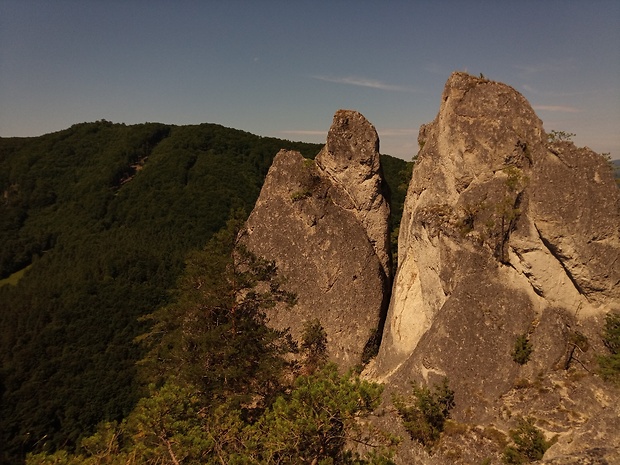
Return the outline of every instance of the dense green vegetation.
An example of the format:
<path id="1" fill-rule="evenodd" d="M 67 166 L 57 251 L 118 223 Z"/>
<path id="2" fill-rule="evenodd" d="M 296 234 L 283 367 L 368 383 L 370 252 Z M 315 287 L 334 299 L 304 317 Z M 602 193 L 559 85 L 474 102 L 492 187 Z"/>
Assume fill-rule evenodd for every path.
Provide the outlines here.
<path id="1" fill-rule="evenodd" d="M 609 312 L 606 316 L 605 325 L 603 329 L 603 342 L 609 351 L 609 355 L 602 355 L 598 357 L 601 375 L 607 380 L 620 384 L 620 313 Z"/>
<path id="2" fill-rule="evenodd" d="M 542 459 L 545 452 L 553 443 L 552 441 L 547 441 L 541 430 L 536 427 L 532 419 L 519 419 L 517 428 L 509 431 L 509 435 L 513 443 L 505 448 L 503 455 L 504 464 L 519 465 L 528 463 Z"/>
<path id="3" fill-rule="evenodd" d="M 0 434 L 0 463 L 15 463 L 29 451 L 53 451 L 59 448 L 72 448 L 91 433 L 100 421 L 121 422 L 133 411 L 141 394 L 135 362 L 145 357 L 145 347 L 133 343 L 137 336 L 147 333 L 154 320 L 142 318 L 157 311 L 174 314 L 177 293 L 171 293 L 183 271 L 186 257 L 189 268 L 203 265 L 194 262 L 190 251 L 201 250 L 214 233 L 223 227 L 232 209 L 251 211 L 273 157 L 281 147 L 295 150 L 312 159 L 321 146 L 266 138 L 212 124 L 193 126 L 171 126 L 153 123 L 129 126 L 102 121 L 75 125 L 66 130 L 35 138 L 0 139 Z M 385 174 L 395 201 L 401 203 L 404 161 L 383 156 Z M 209 344 L 199 338 L 191 344 Z"/>
<path id="4" fill-rule="evenodd" d="M 527 333 L 525 334 L 518 335 L 515 341 L 513 350 L 511 353 L 512 358 L 514 362 L 523 365 L 529 361 L 533 348 Z"/>
<path id="5" fill-rule="evenodd" d="M 404 162 L 403 160 L 387 156 L 382 156 L 381 163 L 384 177 L 388 186 L 390 206 L 391 208 L 390 226 L 391 236 L 391 249 L 393 261 L 393 270 L 395 273 L 398 263 L 398 239 L 400 220 L 402 216 L 406 195 L 413 169 L 414 161 Z"/>
<path id="6" fill-rule="evenodd" d="M 431 388 L 422 385 L 412 384 L 412 396 L 408 399 L 396 395 L 393 400 L 396 408 L 403 421 L 405 428 L 413 439 L 421 443 L 430 451 L 436 445 L 444 429 L 445 423 L 455 405 L 454 398 L 454 392 L 449 387 L 447 378 L 443 378 L 442 383 Z"/>
<path id="7" fill-rule="evenodd" d="M 179 283 L 179 290 L 172 303 L 149 316 L 155 323 L 142 339 L 150 349 L 143 363 L 147 368 L 143 374 L 150 383 L 149 391 L 122 423 L 102 423 L 95 434 L 81 441 L 77 453 L 62 451 L 30 455 L 28 465 L 89 463 L 132 464 L 287 464 L 310 463 L 339 464 L 390 463 L 387 454 L 380 449 L 364 458 L 345 449 L 347 442 L 353 439 L 381 447 L 356 421 L 374 410 L 379 403 L 381 387 L 352 375 L 339 375 L 334 365 L 327 365 L 317 357 L 324 349 L 324 331 L 315 321 L 309 325 L 302 341 L 302 359 L 293 358 L 298 351 L 288 334 L 265 327 L 265 309 L 277 302 L 295 303 L 294 297 L 281 289 L 274 263 L 257 258 L 234 244 L 243 221 L 230 220 L 226 229 L 214 236 L 204 251 L 193 253 Z"/>

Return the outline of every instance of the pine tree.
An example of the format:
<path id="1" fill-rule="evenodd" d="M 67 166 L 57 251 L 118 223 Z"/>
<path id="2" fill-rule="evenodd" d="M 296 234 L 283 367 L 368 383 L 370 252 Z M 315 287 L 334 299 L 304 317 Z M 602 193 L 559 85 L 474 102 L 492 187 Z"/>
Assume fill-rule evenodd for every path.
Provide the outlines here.
<path id="1" fill-rule="evenodd" d="M 274 262 L 258 258 L 239 244 L 239 236 L 243 223 L 240 215 L 228 222 L 227 227 L 214 236 L 203 251 L 195 252 L 188 258 L 185 271 L 180 281 L 175 301 L 147 317 L 154 322 L 149 332 L 139 339 L 151 349 L 142 363 L 146 377 L 150 381 L 160 385 L 171 373 L 181 380 L 196 386 L 206 395 L 221 400 L 230 400 L 233 396 L 240 402 L 269 398 L 277 388 L 281 372 L 287 363 L 284 355 L 296 349 L 288 333 L 266 326 L 265 310 L 280 302 L 290 305 L 294 304 L 294 295 L 282 290 Z"/>

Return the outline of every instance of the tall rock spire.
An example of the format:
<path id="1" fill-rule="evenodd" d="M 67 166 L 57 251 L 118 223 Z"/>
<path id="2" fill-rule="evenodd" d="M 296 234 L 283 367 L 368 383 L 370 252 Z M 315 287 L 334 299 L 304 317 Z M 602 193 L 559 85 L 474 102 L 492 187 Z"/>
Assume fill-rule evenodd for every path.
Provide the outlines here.
<path id="1" fill-rule="evenodd" d="M 439 113 L 433 122 L 420 128 L 420 150 L 406 198 L 399 239 L 399 263 L 379 355 L 369 371 L 392 386 L 406 387 L 412 378 L 432 384 L 446 375 L 456 393 L 455 418 L 466 422 L 504 421 L 497 415 L 518 379 L 539 376 L 577 364 L 572 356 L 577 339 L 603 351 L 600 334 L 605 315 L 611 310 L 620 310 L 620 194 L 606 159 L 588 149 L 575 147 L 571 142 L 549 142 L 540 120 L 524 97 L 507 85 L 455 72 L 446 84 Z M 515 341 L 524 336 L 534 348 L 525 366 L 514 361 Z M 582 344 L 579 363 L 593 371 L 596 367 L 596 353 Z M 605 403 L 592 403 L 585 397 L 573 403 L 585 411 L 605 408 Z M 537 414 L 536 408 L 524 402 L 523 416 Z"/>
<path id="2" fill-rule="evenodd" d="M 388 224 L 389 207 L 382 190 L 383 186 L 379 157 L 379 140 L 373 126 L 357 111 L 339 110 L 336 114 L 324 148 L 314 160 L 305 159 L 297 152 L 281 151 L 274 159 L 255 207 L 247 222 L 247 230 L 243 241 L 257 255 L 274 260 L 287 282 L 286 287 L 297 294 L 298 302 L 293 309 L 275 308 L 269 312 L 270 324 L 279 328 L 291 328 L 294 337 L 299 339 L 305 322 L 318 318 L 327 333 L 329 356 L 344 369 L 360 364 L 380 338 L 391 286 Z"/>

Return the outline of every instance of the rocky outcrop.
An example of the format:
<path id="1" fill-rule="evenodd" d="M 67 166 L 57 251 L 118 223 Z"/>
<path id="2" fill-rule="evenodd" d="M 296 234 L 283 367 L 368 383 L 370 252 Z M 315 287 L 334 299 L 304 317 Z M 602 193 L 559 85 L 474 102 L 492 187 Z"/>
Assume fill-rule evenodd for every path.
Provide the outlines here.
<path id="1" fill-rule="evenodd" d="M 400 229 L 397 271 L 386 316 L 383 320 L 391 284 L 388 239 L 388 207 L 382 190 L 376 130 L 357 112 L 338 111 L 325 145 L 315 161 L 303 159 L 299 153 L 282 151 L 276 156 L 242 240 L 257 254 L 274 260 L 300 301 L 293 310 L 275 308 L 269 315 L 274 326 L 290 329 L 298 339 L 305 322 L 318 317 L 327 331 L 330 356 L 345 369 L 358 364 L 384 324 L 379 354 L 366 368 L 363 375 L 386 384 L 386 396 L 408 393 L 410 380 L 432 385 L 446 376 L 457 400 L 452 423 L 432 454 L 409 439 L 397 414 L 389 407 L 375 419 L 378 427 L 404 437 L 396 456 L 396 463 L 446 464 L 499 463 L 518 418 L 531 418 L 553 443 L 541 463 L 553 464 L 620 463 L 618 390 L 596 376 L 597 354 L 605 353 L 600 333 L 606 313 L 620 310 L 620 195 L 607 160 L 590 150 L 565 141 L 549 141 L 541 122 L 523 96 L 507 85 L 455 72 L 446 85 L 436 120 L 420 129 L 420 150 L 408 191 Z M 519 339 L 534 351 L 520 359 L 515 353 Z"/>
<path id="2" fill-rule="evenodd" d="M 347 197 L 350 202 L 342 202 L 341 206 L 355 215 L 364 228 L 377 256 L 380 260 L 386 276 L 390 276 L 389 233 L 388 234 L 389 206 L 384 195 L 383 179 L 380 173 L 379 140 L 375 129 L 359 112 L 339 110 L 335 115 L 333 123 L 328 133 L 326 145 L 316 157 L 316 162 L 321 170 Z"/>
<path id="3" fill-rule="evenodd" d="M 327 332 L 329 356 L 344 369 L 360 364 L 365 353 L 369 354 L 379 338 L 388 303 L 391 284 L 388 223 L 389 206 L 383 194 L 383 182 L 379 161 L 379 139 L 373 126 L 358 112 L 341 110 L 336 113 L 324 147 L 315 160 L 305 159 L 297 152 L 281 151 L 274 159 L 255 207 L 247 222 L 247 229 L 243 241 L 255 254 L 275 261 L 281 274 L 287 281 L 285 288 L 297 294 L 298 302 L 292 310 L 278 307 L 269 312 L 270 325 L 280 328 L 290 328 L 294 337 L 298 340 L 306 322 L 318 318 Z"/>
<path id="4" fill-rule="evenodd" d="M 508 398 L 518 392 L 519 383 L 535 383 L 537 377 L 555 373 L 559 379 L 551 390 L 567 384 L 567 367 L 587 374 L 595 368 L 595 351 L 601 352 L 600 331 L 605 313 L 620 308 L 620 195 L 606 160 L 587 148 L 577 148 L 570 142 L 549 143 L 541 122 L 523 96 L 507 85 L 455 72 L 446 84 L 439 113 L 433 122 L 420 128 L 419 143 L 421 148 L 410 184 L 400 229 L 397 273 L 379 356 L 366 373 L 399 391 L 412 379 L 432 384 L 447 375 L 456 394 L 455 417 L 459 422 L 502 425 L 505 431 L 514 424 L 503 412 Z M 618 414 L 618 407 L 607 416 L 609 394 L 594 395 L 592 390 L 569 402 L 586 425 L 594 411 L 602 412 L 595 425 Z M 570 443 L 571 451 L 596 445 L 570 442 L 580 436 L 593 442 L 592 434 L 578 435 L 569 422 L 547 419 L 548 436 L 559 435 L 558 445 Z M 518 336 L 525 336 L 534 347 L 530 360 L 522 366 L 514 361 L 512 354 Z M 536 417 L 539 406 L 534 401 L 513 409 L 511 413 Z M 611 451 L 608 440 L 599 438 L 600 454 Z M 548 409 L 558 413 L 558 403 Z"/>

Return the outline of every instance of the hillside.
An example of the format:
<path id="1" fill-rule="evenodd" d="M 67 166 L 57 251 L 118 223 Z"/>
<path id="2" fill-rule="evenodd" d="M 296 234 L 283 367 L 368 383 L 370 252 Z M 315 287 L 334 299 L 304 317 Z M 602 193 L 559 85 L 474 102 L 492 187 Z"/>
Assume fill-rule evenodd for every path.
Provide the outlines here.
<path id="1" fill-rule="evenodd" d="M 133 407 L 138 397 L 135 363 L 143 354 L 132 340 L 147 328 L 138 318 L 165 304 L 182 270 L 185 258 L 191 250 L 202 248 L 213 234 L 223 227 L 232 209 L 252 210 L 274 155 L 282 148 L 299 151 L 306 157 L 313 158 L 322 146 L 261 137 L 217 125 L 173 126 L 154 123 L 129 126 L 102 121 L 75 125 L 66 130 L 34 138 L 0 138 L 0 330 L 0 443 L 4 444 L 1 463 L 12 463 L 28 451 L 71 447 L 82 436 L 89 434 L 101 420 L 121 420 Z M 394 203 L 402 205 L 405 192 L 397 187 L 406 183 L 405 161 L 384 156 L 387 182 L 394 185 Z"/>

